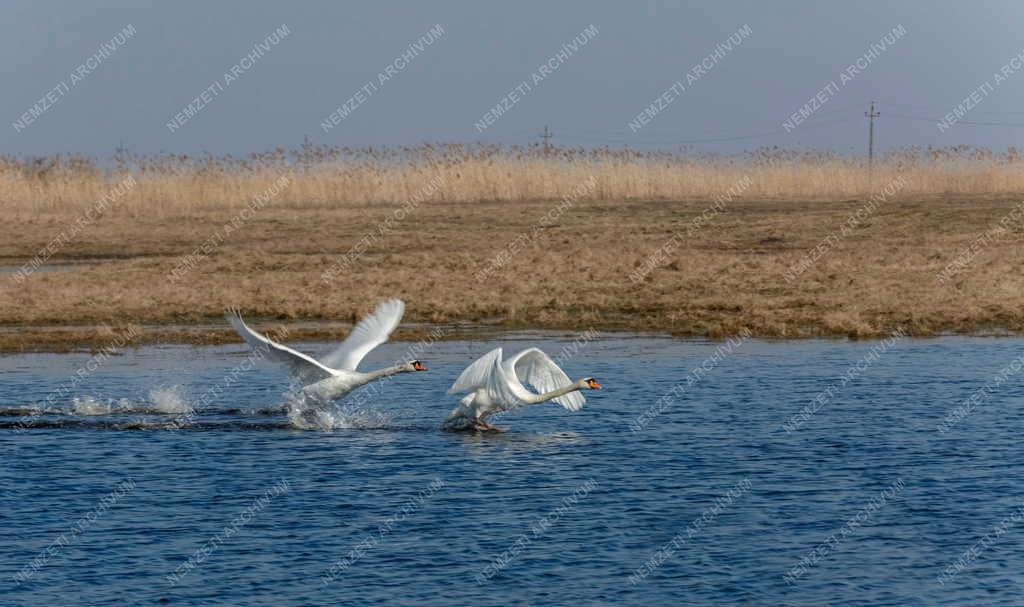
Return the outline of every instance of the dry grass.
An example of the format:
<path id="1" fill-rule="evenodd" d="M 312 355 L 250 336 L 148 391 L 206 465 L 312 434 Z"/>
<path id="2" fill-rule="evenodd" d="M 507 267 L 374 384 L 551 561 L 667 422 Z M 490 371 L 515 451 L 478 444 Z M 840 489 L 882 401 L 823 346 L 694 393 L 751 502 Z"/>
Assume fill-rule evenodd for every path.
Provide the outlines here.
<path id="1" fill-rule="evenodd" d="M 673 200 L 716 197 L 743 178 L 752 180 L 747 197 L 834 200 L 866 195 L 871 189 L 864 162 L 823 152 L 794 152 L 764 149 L 738 156 L 723 157 L 603 150 L 559 149 L 547 157 L 537 147 L 505 148 L 488 146 L 428 145 L 415 148 L 358 150 L 309 146 L 293 151 L 282 150 L 240 158 L 175 156 L 137 157 L 119 153 L 105 169 L 84 157 L 0 158 L 0 194 L 5 214 L 85 212 L 100 203 L 126 175 L 132 175 L 135 185 L 104 207 L 105 214 L 134 216 L 176 215 L 230 208 L 241 209 L 272 189 L 283 174 L 289 186 L 272 197 L 274 207 L 292 209 L 403 202 L 413 198 L 431 202 L 455 202 L 552 200 L 571 195 L 585 180 L 595 180 L 583 199 L 592 201 Z M 967 147 L 936 149 L 908 149 L 890 154 L 878 161 L 873 179 L 876 186 L 900 176 L 906 183 L 899 196 L 908 198 L 939 194 L 989 195 L 1024 191 L 1024 167 L 1015 148 L 1001 154 Z"/>
<path id="2" fill-rule="evenodd" d="M 379 298 L 397 294 L 408 301 L 407 321 L 430 323 L 468 322 L 495 326 L 659 330 L 681 335 L 725 336 L 747 329 L 760 337 L 879 336 L 901 326 L 911 333 L 1024 331 L 1024 254 L 1016 212 L 1024 181 L 1015 153 L 998 156 L 968 151 L 895 155 L 878 163 L 876 185 L 899 176 L 902 186 L 842 235 L 841 226 L 868 203 L 866 172 L 856 162 L 820 155 L 753 155 L 735 160 L 564 151 L 547 159 L 530 150 L 468 153 L 454 158 L 442 148 L 415 151 L 302 161 L 284 154 L 269 162 L 124 161 L 120 170 L 131 168 L 136 183 L 89 221 L 79 223 L 119 179 L 87 163 L 6 162 L 0 188 L 5 219 L 0 258 L 18 268 L 44 259 L 58 271 L 0 272 L 0 351 L 96 342 L 94 324 L 144 326 L 138 341 L 206 341 L 232 339 L 226 330 L 208 333 L 226 306 L 235 305 L 262 319 L 261 326 L 323 319 L 333 324 L 308 328 L 303 337 L 338 338 L 354 314 L 367 312 Z M 948 281 L 938 275 L 1003 219 L 1003 225 Z M 792 272 L 831 234 L 841 234 L 795 279 Z M 253 204 L 285 174 L 289 183 L 278 194 Z"/>

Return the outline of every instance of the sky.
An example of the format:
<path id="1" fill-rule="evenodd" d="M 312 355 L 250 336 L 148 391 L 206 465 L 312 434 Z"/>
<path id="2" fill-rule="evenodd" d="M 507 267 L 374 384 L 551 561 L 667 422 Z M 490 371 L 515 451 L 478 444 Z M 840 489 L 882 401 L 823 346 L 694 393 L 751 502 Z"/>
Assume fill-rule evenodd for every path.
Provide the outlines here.
<path id="1" fill-rule="evenodd" d="M 867 102 L 877 100 L 876 149 L 967 144 L 1001 150 L 1020 143 L 1024 132 L 1023 40 L 1019 34 L 1024 3 L 1005 1 L 742 2 L 498 2 L 328 1 L 77 1 L 5 0 L 0 29 L 0 154 L 81 153 L 108 158 L 120 144 L 137 153 L 247 153 L 310 142 L 342 146 L 414 145 L 427 141 L 530 143 L 549 125 L 553 144 L 673 149 L 686 144 L 699 151 L 733 153 L 762 146 L 809 147 L 863 155 L 868 142 Z M 959 106 L 966 112 L 942 129 L 936 122 Z M 797 125 L 791 117 L 803 107 L 807 116 Z"/>

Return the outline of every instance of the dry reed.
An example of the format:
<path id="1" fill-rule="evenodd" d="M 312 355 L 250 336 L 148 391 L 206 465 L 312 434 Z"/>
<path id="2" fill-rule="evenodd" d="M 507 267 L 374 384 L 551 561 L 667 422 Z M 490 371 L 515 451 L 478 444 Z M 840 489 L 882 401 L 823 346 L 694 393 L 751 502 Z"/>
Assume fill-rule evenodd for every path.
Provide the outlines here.
<path id="1" fill-rule="evenodd" d="M 744 197 L 837 200 L 866 195 L 875 186 L 901 178 L 900 197 L 911 198 L 938 194 L 989 195 L 1024 191 L 1024 167 L 1015 148 L 1001 154 L 966 146 L 938 149 L 911 148 L 889 153 L 878 160 L 871 176 L 862 160 L 823 152 L 764 149 L 733 156 L 601 149 L 559 148 L 548 156 L 539 146 L 512 147 L 441 144 L 413 148 L 351 149 L 308 145 L 296 150 L 278 150 L 244 157 L 167 155 L 143 157 L 120 152 L 106 165 L 86 157 L 0 158 L 0 200 L 5 213 L 56 213 L 86 209 L 104 198 L 119 179 L 131 174 L 136 184 L 105 211 L 113 214 L 174 216 L 203 210 L 241 208 L 271 189 L 282 175 L 288 176 L 288 187 L 275 195 L 274 205 L 281 208 L 311 208 L 400 202 L 416 198 L 422 202 L 456 202 L 549 200 L 572 196 L 582 182 L 594 179 L 583 200 L 681 200 L 719 196 L 739 181 L 751 181 Z"/>

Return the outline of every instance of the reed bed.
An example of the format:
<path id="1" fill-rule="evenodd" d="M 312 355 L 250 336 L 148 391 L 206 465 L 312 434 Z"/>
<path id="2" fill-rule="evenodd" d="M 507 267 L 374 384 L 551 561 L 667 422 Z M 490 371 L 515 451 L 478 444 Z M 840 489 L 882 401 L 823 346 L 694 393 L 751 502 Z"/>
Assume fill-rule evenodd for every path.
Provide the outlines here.
<path id="1" fill-rule="evenodd" d="M 241 307 L 260 327 L 303 326 L 302 338 L 337 340 L 354 314 L 369 312 L 380 298 L 398 296 L 408 301 L 407 322 L 580 330 L 624 329 L 666 331 L 677 335 L 797 337 L 884 337 L 897 330 L 912 334 L 1024 332 L 1024 202 L 1024 176 L 1018 155 L 966 148 L 902 150 L 879 158 L 871 175 L 862 161 L 814 151 L 761 150 L 731 157 L 604 150 L 453 146 L 355 150 L 309 146 L 244 157 L 133 156 L 122 152 L 106 163 L 79 157 L 0 159 L 0 199 L 5 219 L 0 246 L 0 351 L 105 344 L 97 326 L 142 327 L 134 341 L 238 341 L 220 318 L 225 307 Z"/>
<path id="2" fill-rule="evenodd" d="M 1016 148 L 999 153 L 965 146 L 945 148 L 907 148 L 880 156 L 870 172 L 863 159 L 844 157 L 829 152 L 764 149 L 728 156 L 698 154 L 692 151 L 660 152 L 603 149 L 557 148 L 547 154 L 540 146 L 510 147 L 481 145 L 431 144 L 410 148 L 344 148 L 306 145 L 294 150 L 280 149 L 244 157 L 171 155 L 139 156 L 120 151 L 108 162 L 80 156 L 18 158 L 0 156 L 0 203 L 6 213 L 56 213 L 88 209 L 110 195 L 119 182 L 131 178 L 131 186 L 103 209 L 107 214 L 172 216 L 210 210 L 241 208 L 272 192 L 275 208 L 314 208 L 402 202 L 406 201 L 456 203 L 499 201 L 551 200 L 569 197 L 582 201 L 682 200 L 720 196 L 742 181 L 746 198 L 842 200 L 862 196 L 899 178 L 898 199 L 931 195 L 992 195 L 1024 191 L 1024 165 Z M 275 188 L 282 176 L 287 177 L 286 188 Z"/>

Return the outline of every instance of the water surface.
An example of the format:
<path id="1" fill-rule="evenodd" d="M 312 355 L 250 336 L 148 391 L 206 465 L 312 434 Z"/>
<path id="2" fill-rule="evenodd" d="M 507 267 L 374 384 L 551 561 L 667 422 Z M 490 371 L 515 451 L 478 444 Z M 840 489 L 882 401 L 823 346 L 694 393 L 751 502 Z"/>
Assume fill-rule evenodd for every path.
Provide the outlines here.
<path id="1" fill-rule="evenodd" d="M 288 380 L 271 366 L 243 370 L 245 347 L 149 347 L 114 356 L 40 354 L 0 357 L 0 546 L 0 605 L 242 604 L 249 605 L 509 605 L 622 604 L 905 605 L 1021 603 L 1024 563 L 1022 374 L 1018 374 L 1024 342 L 1018 339 L 901 339 L 882 351 L 882 342 L 713 342 L 615 336 L 588 341 L 562 364 L 572 378 L 593 375 L 604 385 L 577 414 L 548 403 L 495 419 L 502 435 L 460 435 L 437 430 L 456 400 L 444 392 L 466 364 L 495 345 L 494 341 L 431 343 L 419 354 L 431 371 L 396 377 L 333 414 L 329 430 L 296 430 L 280 408 Z M 503 340 L 510 349 L 538 344 L 553 354 L 574 342 L 575 335 L 521 334 Z M 390 364 L 410 346 L 394 342 L 373 353 L 365 365 Z M 949 415 L 977 393 L 971 409 Z M 309 352 L 325 351 L 325 344 L 304 344 Z"/>

